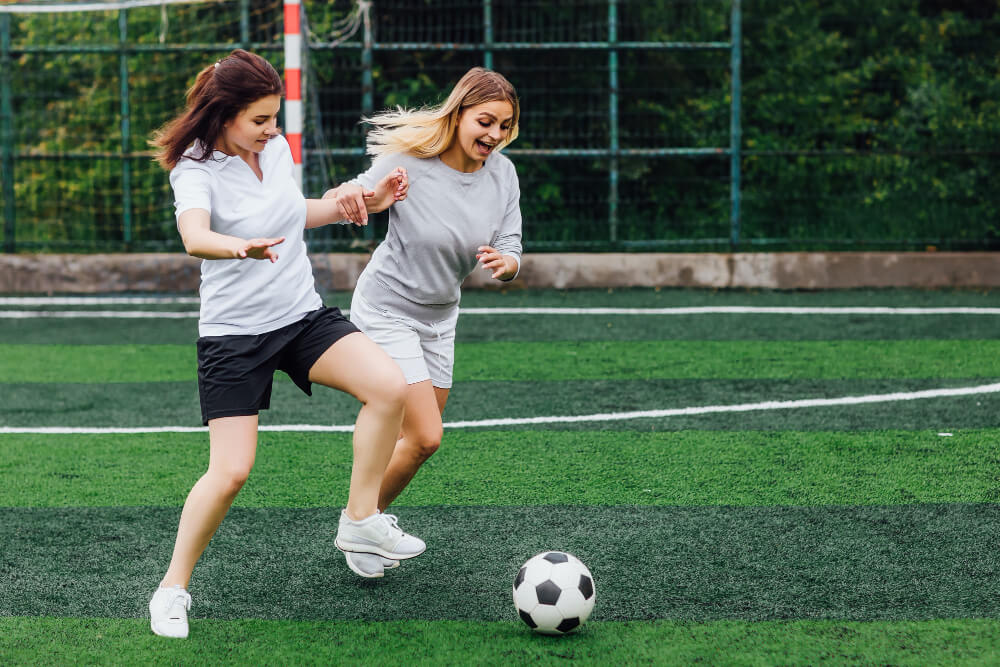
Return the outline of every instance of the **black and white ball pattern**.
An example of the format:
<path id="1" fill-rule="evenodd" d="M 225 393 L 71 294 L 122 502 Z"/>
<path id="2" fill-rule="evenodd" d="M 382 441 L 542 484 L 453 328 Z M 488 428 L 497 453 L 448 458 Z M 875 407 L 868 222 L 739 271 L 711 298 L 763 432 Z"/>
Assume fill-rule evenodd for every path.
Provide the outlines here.
<path id="1" fill-rule="evenodd" d="M 578 559 L 571 554 L 559 551 L 548 551 L 533 556 L 519 570 L 513 583 L 513 600 L 520 618 L 536 632 L 559 635 L 573 631 L 585 622 L 593 609 L 595 601 L 595 591 L 593 578 L 588 568 Z"/>

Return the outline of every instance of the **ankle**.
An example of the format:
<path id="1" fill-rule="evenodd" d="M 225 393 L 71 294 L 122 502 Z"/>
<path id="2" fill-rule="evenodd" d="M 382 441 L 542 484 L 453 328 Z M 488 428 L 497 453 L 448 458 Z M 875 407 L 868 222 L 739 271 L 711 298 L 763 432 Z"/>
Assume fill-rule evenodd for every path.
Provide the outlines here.
<path id="1" fill-rule="evenodd" d="M 358 513 L 349 509 L 345 509 L 345 514 L 350 521 L 357 523 L 363 522 L 379 514 L 377 508 L 374 512 Z"/>

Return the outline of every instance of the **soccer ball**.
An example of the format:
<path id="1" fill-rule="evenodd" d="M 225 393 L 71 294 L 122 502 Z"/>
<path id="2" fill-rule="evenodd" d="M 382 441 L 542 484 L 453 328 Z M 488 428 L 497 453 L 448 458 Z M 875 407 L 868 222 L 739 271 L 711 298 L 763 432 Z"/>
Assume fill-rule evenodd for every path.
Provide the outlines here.
<path id="1" fill-rule="evenodd" d="M 559 635 L 569 633 L 584 623 L 592 611 L 595 601 L 595 590 L 592 576 L 589 570 L 580 560 L 568 553 L 557 551 L 547 551 L 530 558 L 518 571 L 513 584 L 513 601 L 520 617 L 532 630 L 545 634 Z"/>

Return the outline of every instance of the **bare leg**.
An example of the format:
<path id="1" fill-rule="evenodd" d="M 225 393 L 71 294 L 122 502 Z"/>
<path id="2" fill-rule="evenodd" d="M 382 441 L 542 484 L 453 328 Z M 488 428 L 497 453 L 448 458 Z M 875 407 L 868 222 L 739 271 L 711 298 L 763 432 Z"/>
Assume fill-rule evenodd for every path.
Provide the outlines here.
<path id="1" fill-rule="evenodd" d="M 450 390 L 446 388 L 433 387 L 430 379 L 407 386 L 406 403 L 401 435 L 397 442 L 383 481 L 379 497 L 379 509 L 384 510 L 395 500 L 416 474 L 421 465 L 438 449 L 443 435 L 442 415 Z"/>
<path id="2" fill-rule="evenodd" d="M 405 379 L 398 365 L 380 348 L 363 334 L 353 333 L 340 339 L 319 358 L 310 371 L 311 381 L 350 393 L 363 403 L 356 421 L 353 438 L 353 463 L 349 496 L 346 510 L 349 519 L 360 520 L 377 512 L 379 491 L 402 423 L 406 386 Z"/>
<path id="3" fill-rule="evenodd" d="M 177 585 L 187 588 L 194 567 L 226 514 L 238 492 L 246 481 L 255 459 L 258 419 L 256 415 L 220 418 L 209 420 L 210 447 L 209 468 L 190 491 L 182 511 L 172 558 L 167 572 L 160 585 L 166 587 Z"/>

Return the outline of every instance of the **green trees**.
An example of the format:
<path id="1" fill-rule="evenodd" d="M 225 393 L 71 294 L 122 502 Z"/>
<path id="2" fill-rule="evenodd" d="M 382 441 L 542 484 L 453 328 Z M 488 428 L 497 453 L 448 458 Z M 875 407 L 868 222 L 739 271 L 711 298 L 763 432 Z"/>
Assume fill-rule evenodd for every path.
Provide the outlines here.
<path id="1" fill-rule="evenodd" d="M 763 1 L 746 14 L 744 54 L 745 229 L 752 238 L 796 238 L 799 246 L 826 245 L 837 247 L 995 247 L 1000 199 L 987 180 L 998 164 L 996 147 L 1000 126 L 997 104 L 1000 81 L 1000 9 L 997 2 L 918 2 L 913 0 L 810 2 Z"/>
<path id="2" fill-rule="evenodd" d="M 991 185 L 1000 162 L 1000 0 L 759 0 L 742 3 L 742 249 L 996 248 L 1000 197 Z M 18 246 L 25 248 L 122 248 L 127 235 L 133 248 L 178 248 L 166 175 L 149 161 L 148 134 L 176 111 L 197 69 L 239 43 L 256 48 L 281 68 L 281 2 L 224 2 L 128 10 L 128 105 L 121 104 L 118 12 L 11 16 L 12 71 L 6 74 L 12 90 Z M 525 238 L 529 249 L 636 247 L 644 249 L 727 249 L 729 233 L 729 166 L 725 154 L 693 157 L 622 156 L 618 163 L 617 245 L 609 243 L 609 158 L 601 153 L 550 155 L 517 154 L 524 149 L 607 149 L 611 138 L 608 51 L 582 48 L 497 49 L 493 50 L 493 66 L 513 81 L 522 99 L 522 133 L 510 151 L 521 175 Z M 485 37 L 480 0 L 444 4 L 429 0 L 378 0 L 372 14 L 377 43 L 437 43 L 433 49 L 375 49 L 370 97 L 364 97 L 359 33 L 338 49 L 314 49 L 308 56 L 307 149 L 359 149 L 363 144 L 362 112 L 437 102 L 468 67 L 484 62 L 482 50 L 441 47 L 449 43 L 481 45 Z M 618 53 L 618 138 L 621 148 L 727 148 L 729 143 L 731 81 L 728 50 L 622 49 Z M 494 42 L 604 41 L 607 37 L 608 5 L 602 0 L 494 2 L 491 24 Z M 729 38 L 729 0 L 616 2 L 619 41 L 726 42 Z M 312 196 L 364 166 L 365 159 L 340 153 L 325 160 L 307 158 L 306 193 Z M 345 1 L 304 3 L 313 35 L 328 34 L 354 5 Z M 129 110 L 129 192 L 123 191 L 123 107 Z M 344 247 L 350 229 L 316 235 L 328 247 Z"/>

